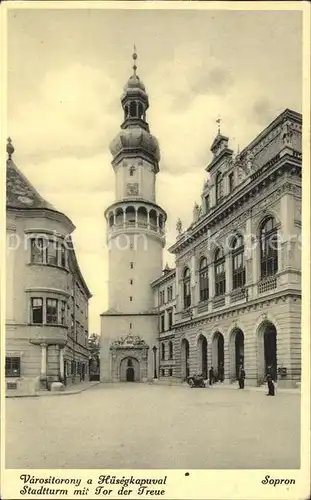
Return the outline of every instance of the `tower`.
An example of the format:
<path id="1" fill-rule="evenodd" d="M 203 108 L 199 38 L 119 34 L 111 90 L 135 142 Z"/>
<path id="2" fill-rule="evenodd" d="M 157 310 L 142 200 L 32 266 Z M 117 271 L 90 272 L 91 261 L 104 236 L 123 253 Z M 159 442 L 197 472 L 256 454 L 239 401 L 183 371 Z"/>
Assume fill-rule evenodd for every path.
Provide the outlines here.
<path id="1" fill-rule="evenodd" d="M 121 99 L 124 116 L 120 131 L 110 145 L 110 150 L 113 157 L 112 164 L 115 176 L 115 202 L 106 209 L 105 214 L 107 226 L 107 240 L 109 255 L 109 309 L 101 315 L 101 380 L 126 380 L 132 367 L 134 380 L 146 380 L 154 377 L 155 371 L 155 352 L 157 340 L 158 321 L 153 301 L 153 294 L 150 283 L 162 273 L 162 256 L 165 243 L 165 231 L 166 212 L 156 204 L 156 176 L 159 171 L 160 152 L 157 140 L 150 132 L 146 117 L 149 104 L 148 96 L 144 85 L 138 76 L 136 63 L 137 55 L 135 50 L 133 57 L 133 72 L 126 84 Z"/>

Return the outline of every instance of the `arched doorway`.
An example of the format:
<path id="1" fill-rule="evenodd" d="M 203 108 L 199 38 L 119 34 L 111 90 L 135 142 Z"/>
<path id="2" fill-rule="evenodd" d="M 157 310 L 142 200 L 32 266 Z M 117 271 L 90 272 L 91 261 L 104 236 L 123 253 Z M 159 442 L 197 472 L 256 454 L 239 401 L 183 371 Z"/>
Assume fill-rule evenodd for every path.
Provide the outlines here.
<path id="1" fill-rule="evenodd" d="M 181 375 L 182 379 L 186 379 L 190 374 L 189 361 L 189 356 L 190 348 L 189 343 L 187 339 L 183 339 L 181 345 Z"/>
<path id="2" fill-rule="evenodd" d="M 239 375 L 239 371 L 241 364 L 244 368 L 244 336 L 243 331 L 239 329 L 235 331 L 235 378 L 238 379 Z"/>
<path id="3" fill-rule="evenodd" d="M 201 334 L 198 339 L 198 366 L 199 372 L 203 375 L 204 379 L 208 379 L 208 374 L 207 353 L 208 348 L 207 344 L 207 340 L 205 336 Z"/>
<path id="4" fill-rule="evenodd" d="M 224 375 L 224 339 L 223 335 L 219 332 L 216 332 L 213 338 L 212 349 L 212 364 L 214 371 L 215 375 L 217 379 L 223 375 Z"/>
<path id="5" fill-rule="evenodd" d="M 277 380 L 277 331 L 275 325 L 272 323 L 267 321 L 262 323 L 258 330 L 258 379 L 259 383 L 263 383 L 268 372 L 270 372 L 274 380 Z"/>
<path id="6" fill-rule="evenodd" d="M 271 323 L 266 325 L 264 333 L 264 348 L 265 370 L 265 374 L 266 376 L 269 370 L 274 380 L 276 380 L 277 376 L 277 334 L 275 326 Z"/>
<path id="7" fill-rule="evenodd" d="M 135 374 L 133 366 L 133 362 L 132 359 L 128 359 L 127 362 L 126 377 L 126 381 L 129 382 L 134 382 L 135 380 Z"/>
<path id="8" fill-rule="evenodd" d="M 138 360 L 132 357 L 127 357 L 122 360 L 120 364 L 120 381 L 125 382 L 136 382 L 140 381 L 140 365 Z"/>

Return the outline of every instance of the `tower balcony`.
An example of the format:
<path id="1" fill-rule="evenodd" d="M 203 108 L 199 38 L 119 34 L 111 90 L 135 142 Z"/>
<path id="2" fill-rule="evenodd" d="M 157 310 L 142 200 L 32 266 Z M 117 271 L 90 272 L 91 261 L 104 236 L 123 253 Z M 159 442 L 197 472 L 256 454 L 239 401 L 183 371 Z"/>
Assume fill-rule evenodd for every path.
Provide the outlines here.
<path id="1" fill-rule="evenodd" d="M 148 233 L 154 236 L 158 235 L 164 242 L 166 214 L 160 207 L 155 204 L 147 202 L 131 202 L 129 201 L 116 203 L 106 210 L 107 229 L 108 237 L 126 232 L 133 233 Z"/>

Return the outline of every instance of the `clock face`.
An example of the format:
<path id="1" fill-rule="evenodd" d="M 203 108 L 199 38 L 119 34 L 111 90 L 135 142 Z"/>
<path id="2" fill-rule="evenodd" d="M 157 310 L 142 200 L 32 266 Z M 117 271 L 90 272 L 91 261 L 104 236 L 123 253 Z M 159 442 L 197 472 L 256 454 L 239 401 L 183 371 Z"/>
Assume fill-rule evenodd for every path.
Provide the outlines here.
<path id="1" fill-rule="evenodd" d="M 30 205 L 33 203 L 33 200 L 30 198 L 26 196 L 18 196 L 18 200 L 25 204 Z"/>
<path id="2" fill-rule="evenodd" d="M 128 183 L 127 186 L 127 196 L 138 196 L 139 194 L 139 187 L 138 183 Z"/>

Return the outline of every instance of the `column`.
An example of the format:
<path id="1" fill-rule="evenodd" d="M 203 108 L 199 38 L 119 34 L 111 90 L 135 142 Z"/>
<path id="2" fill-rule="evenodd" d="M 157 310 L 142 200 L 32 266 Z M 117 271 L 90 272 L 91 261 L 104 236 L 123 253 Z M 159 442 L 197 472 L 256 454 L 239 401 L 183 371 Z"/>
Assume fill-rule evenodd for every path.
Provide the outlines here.
<path id="1" fill-rule="evenodd" d="M 138 227 L 138 210 L 136 206 L 135 209 L 135 227 Z"/>
<path id="2" fill-rule="evenodd" d="M 226 295 L 225 299 L 227 305 L 230 303 L 230 294 L 232 290 L 232 263 L 231 254 L 229 251 L 225 257 L 225 264 L 226 284 Z"/>
<path id="3" fill-rule="evenodd" d="M 158 233 L 159 231 L 159 215 L 157 212 L 156 217 L 156 229 Z"/>
<path id="4" fill-rule="evenodd" d="M 147 214 L 147 228 L 150 229 L 150 213 L 148 209 Z"/>
<path id="5" fill-rule="evenodd" d="M 209 279 L 209 295 L 210 299 L 213 299 L 215 295 L 215 269 L 213 261 L 209 266 L 208 281 Z"/>
<path id="6" fill-rule="evenodd" d="M 41 345 L 40 343 L 41 349 L 41 377 L 42 379 L 46 379 L 47 373 L 47 344 L 43 343 Z"/>
<path id="7" fill-rule="evenodd" d="M 123 227 L 125 227 L 126 223 L 126 212 L 124 209 L 123 214 Z"/>
<path id="8" fill-rule="evenodd" d="M 113 211 L 113 224 L 115 227 L 116 223 L 116 213 L 117 212 Z"/>
<path id="9" fill-rule="evenodd" d="M 59 354 L 59 366 L 60 378 L 62 382 L 64 379 L 64 348 L 62 347 L 60 347 Z"/>

